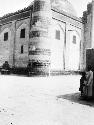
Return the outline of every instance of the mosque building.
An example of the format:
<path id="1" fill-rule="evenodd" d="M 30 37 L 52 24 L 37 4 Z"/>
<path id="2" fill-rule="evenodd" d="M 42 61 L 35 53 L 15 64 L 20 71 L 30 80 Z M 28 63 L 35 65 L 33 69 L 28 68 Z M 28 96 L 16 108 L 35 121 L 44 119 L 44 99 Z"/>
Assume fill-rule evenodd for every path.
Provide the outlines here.
<path id="1" fill-rule="evenodd" d="M 6 61 L 8 61 L 11 67 L 16 67 L 16 68 L 20 67 L 24 68 L 28 66 L 28 62 L 38 62 L 43 64 L 44 66 L 44 71 L 48 66 L 50 70 L 51 71 L 75 71 L 82 70 L 84 66 L 85 61 L 84 60 L 84 39 L 83 34 L 85 33 L 85 36 L 87 36 L 87 33 L 84 32 L 84 27 L 85 23 L 83 23 L 83 20 L 85 20 L 85 17 L 81 18 L 78 18 L 74 9 L 71 3 L 67 0 L 34 0 L 30 5 L 22 10 L 16 11 L 18 12 L 8 14 L 0 18 L 0 66 Z M 38 66 L 37 64 L 37 68 L 39 68 Z"/>

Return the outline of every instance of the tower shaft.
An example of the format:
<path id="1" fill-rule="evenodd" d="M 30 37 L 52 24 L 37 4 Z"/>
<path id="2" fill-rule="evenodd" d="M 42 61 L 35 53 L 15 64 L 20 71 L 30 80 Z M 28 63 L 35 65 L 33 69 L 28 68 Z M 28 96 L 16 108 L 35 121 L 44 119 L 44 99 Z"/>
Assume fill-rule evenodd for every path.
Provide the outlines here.
<path id="1" fill-rule="evenodd" d="M 51 13 L 51 9 L 50 0 L 35 0 L 34 3 L 33 10 L 32 21 L 31 25 L 32 24 L 30 31 L 30 36 L 29 53 L 29 60 L 34 63 L 33 67 L 35 72 L 40 71 L 44 72 L 48 72 L 49 68 L 50 60 L 51 51 L 50 46 L 50 42 L 51 42 L 49 33 L 50 33 L 51 20 L 52 18 Z"/>
<path id="2" fill-rule="evenodd" d="M 91 35 L 91 47 L 94 48 L 94 0 L 92 0 L 92 22 Z"/>

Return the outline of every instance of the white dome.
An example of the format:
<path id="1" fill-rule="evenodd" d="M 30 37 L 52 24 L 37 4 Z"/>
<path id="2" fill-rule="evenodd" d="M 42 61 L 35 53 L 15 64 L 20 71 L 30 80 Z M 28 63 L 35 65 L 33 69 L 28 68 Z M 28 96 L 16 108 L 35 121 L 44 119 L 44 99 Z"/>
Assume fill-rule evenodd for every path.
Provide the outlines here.
<path id="1" fill-rule="evenodd" d="M 76 12 L 71 3 L 67 0 L 51 0 L 51 5 L 59 10 L 63 11 L 74 16 L 77 16 Z"/>

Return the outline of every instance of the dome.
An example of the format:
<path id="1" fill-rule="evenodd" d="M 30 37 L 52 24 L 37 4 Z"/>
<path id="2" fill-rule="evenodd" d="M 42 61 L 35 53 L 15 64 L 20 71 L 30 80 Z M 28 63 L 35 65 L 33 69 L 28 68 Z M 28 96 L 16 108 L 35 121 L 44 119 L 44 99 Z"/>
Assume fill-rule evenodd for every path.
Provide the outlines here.
<path id="1" fill-rule="evenodd" d="M 51 0 L 51 4 L 53 8 L 54 7 L 61 11 L 63 11 L 74 16 L 77 16 L 76 12 L 73 7 L 71 3 L 69 1 L 65 0 Z"/>

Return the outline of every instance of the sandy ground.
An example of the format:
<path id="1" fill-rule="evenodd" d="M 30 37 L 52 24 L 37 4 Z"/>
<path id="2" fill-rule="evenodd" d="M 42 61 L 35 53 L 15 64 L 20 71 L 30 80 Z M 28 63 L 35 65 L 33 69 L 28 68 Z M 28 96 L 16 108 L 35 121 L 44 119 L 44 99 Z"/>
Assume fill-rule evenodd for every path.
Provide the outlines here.
<path id="1" fill-rule="evenodd" d="M 79 99 L 79 93 L 78 88 L 79 90 L 79 84 L 80 76 L 78 75 L 61 76 L 49 77 L 38 77 L 40 78 L 34 77 L 28 77 L 10 76 L 6 76 L 0 75 L 0 125 L 94 125 L 94 103 L 92 102 L 87 102 Z"/>

